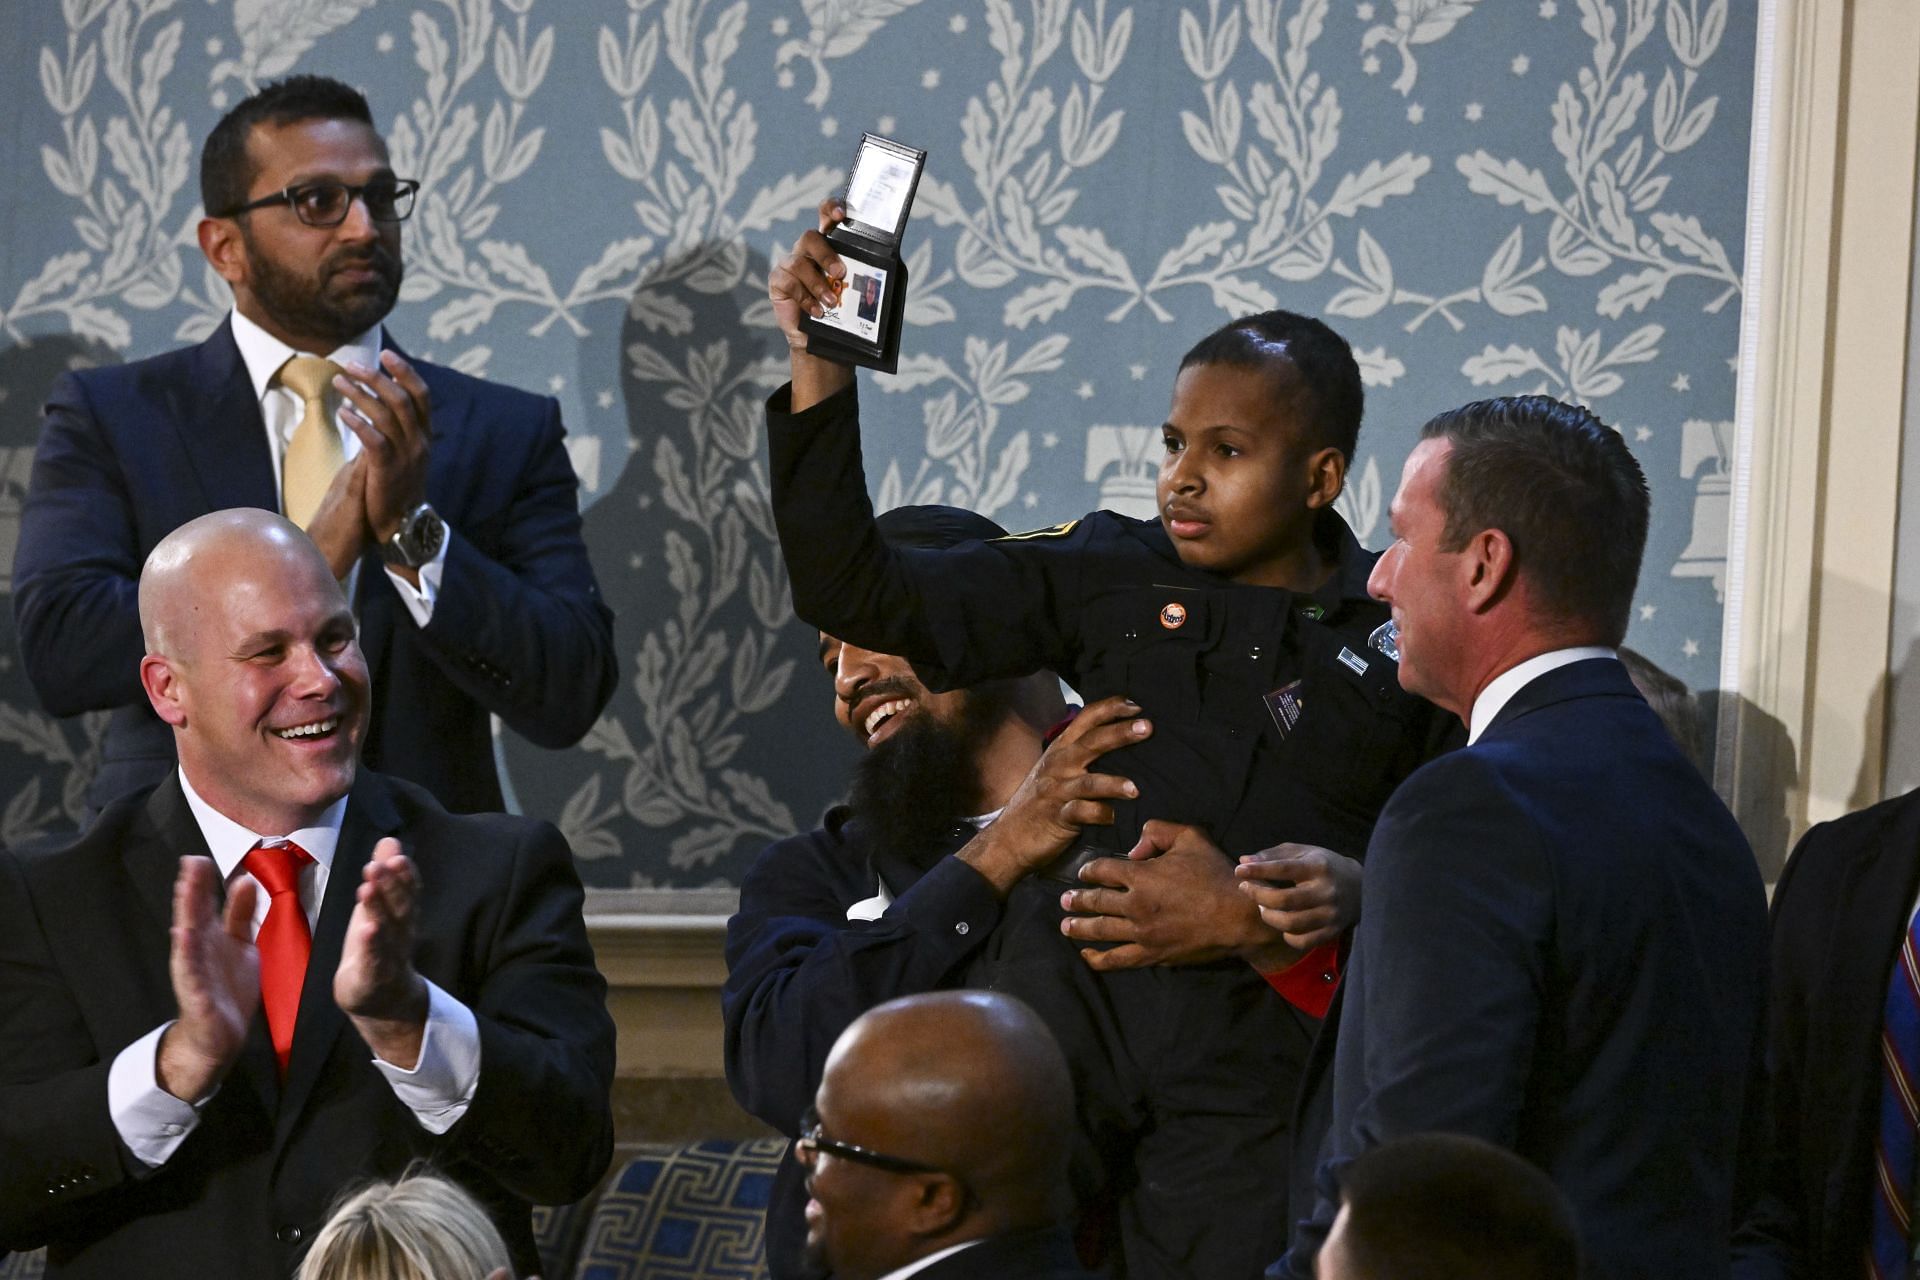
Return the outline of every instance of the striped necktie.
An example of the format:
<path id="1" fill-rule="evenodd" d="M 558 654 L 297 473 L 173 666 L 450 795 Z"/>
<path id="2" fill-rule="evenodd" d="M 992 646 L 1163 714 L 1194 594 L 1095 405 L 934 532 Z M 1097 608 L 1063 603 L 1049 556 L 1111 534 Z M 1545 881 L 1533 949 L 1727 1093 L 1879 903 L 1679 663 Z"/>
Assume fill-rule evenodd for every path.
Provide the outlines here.
<path id="1" fill-rule="evenodd" d="M 1920 1099 L 1915 1092 L 1920 1083 L 1920 948 L 1916 942 L 1920 913 L 1911 916 L 1888 985 L 1881 1042 L 1881 1095 L 1875 1147 L 1875 1181 L 1868 1241 L 1867 1275 L 1874 1280 L 1908 1280 L 1912 1275 L 1911 1210 L 1916 1158 L 1916 1134 L 1920 1129 Z"/>

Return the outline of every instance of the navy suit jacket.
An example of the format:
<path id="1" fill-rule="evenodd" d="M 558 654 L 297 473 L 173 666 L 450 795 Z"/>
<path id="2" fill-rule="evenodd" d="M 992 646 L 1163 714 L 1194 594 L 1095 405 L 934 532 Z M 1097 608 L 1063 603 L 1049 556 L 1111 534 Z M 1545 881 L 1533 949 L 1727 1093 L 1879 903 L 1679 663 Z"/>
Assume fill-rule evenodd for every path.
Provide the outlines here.
<path id="1" fill-rule="evenodd" d="M 1758 1055 L 1766 958 L 1766 903 L 1758 869 L 1739 827 L 1637 693 L 1619 661 L 1595 658 L 1553 670 L 1522 687 L 1475 744 L 1425 765 L 1401 786 L 1382 813 L 1366 856 L 1366 899 L 1342 993 L 1333 1070 L 1333 1116 L 1318 1176 L 1318 1204 L 1279 1271 L 1304 1278 L 1335 1214 L 1338 1172 L 1358 1154 L 1399 1136 L 1435 1130 L 1474 1134 L 1519 1152 L 1544 1170 L 1573 1203 L 1592 1280 L 1726 1276 L 1743 1097 Z"/>
<path id="2" fill-rule="evenodd" d="M 317 923 L 285 1082 L 279 1079 L 263 1016 L 255 1015 L 244 1051 L 173 1156 L 151 1171 L 124 1148 L 107 1110 L 110 1063 L 122 1048 L 177 1014 L 168 972 L 171 887 L 181 855 L 208 853 L 176 776 L 109 807 L 76 845 L 53 853 L 0 855 L 0 1250 L 47 1246 L 54 1278 L 286 1277 L 341 1190 L 369 1177 L 393 1177 L 423 1158 L 481 1199 L 512 1247 L 521 1275 L 537 1267 L 528 1203 L 568 1203 L 593 1187 L 610 1157 L 614 1033 L 582 918 L 583 893 L 564 840 L 548 824 L 501 814 L 451 815 L 421 789 L 363 771 L 352 790 Z M 377 838 L 396 835 L 421 871 L 414 965 L 476 1015 L 481 1053 L 478 1087 L 466 1113 L 444 1135 L 429 1134 L 396 1096 L 331 994 L 362 868 Z"/>
<path id="3" fill-rule="evenodd" d="M 1920 791 L 1809 829 L 1790 859 L 1774 892 L 1768 1060 L 1767 1136 L 1752 1162 L 1765 1170 L 1763 1183 L 1736 1242 L 1734 1273 L 1743 1280 L 1780 1280 L 1861 1274 L 1867 1242 L 1881 1070 L 1881 1028 L 1890 974 L 1920 887 Z"/>
<path id="4" fill-rule="evenodd" d="M 733 1095 L 743 1108 L 791 1139 L 818 1086 L 829 1051 L 842 1032 L 870 1008 L 895 997 L 962 985 L 965 964 L 982 949 L 1002 914 L 1002 904 L 980 874 L 952 855 L 972 833 L 956 830 L 943 846 L 910 852 L 870 848 L 846 807 L 835 807 L 818 830 L 777 842 L 760 853 L 742 881 L 739 910 L 728 922 L 726 948 L 728 976 L 720 994 L 725 1025 L 725 1069 Z M 789 1148 L 776 1173 L 767 1210 L 766 1261 L 775 1280 L 819 1274 L 805 1259 L 805 1172 Z M 883 881 L 894 900 L 876 920 L 849 921 L 846 910 L 873 895 Z"/>
<path id="5" fill-rule="evenodd" d="M 431 436 L 427 499 L 451 526 L 445 570 L 429 627 L 418 627 L 375 554 L 362 560 L 355 606 L 375 697 L 363 756 L 368 765 L 423 785 L 456 812 L 501 808 L 488 712 L 541 746 L 571 746 L 593 725 L 616 680 L 610 612 L 602 603 L 581 536 L 576 486 L 555 402 L 424 362 L 413 362 L 431 393 Z M 129 364 L 69 373 L 51 391 L 25 503 L 14 568 L 16 622 L 27 672 L 46 708 L 58 716 L 111 708 L 113 715 L 88 801 L 95 808 L 164 776 L 174 762 L 172 733 L 151 711 L 139 682 L 138 573 L 153 545 L 181 524 L 214 510 L 245 506 L 277 510 L 276 488 L 262 415 L 229 324 L 201 344 Z"/>

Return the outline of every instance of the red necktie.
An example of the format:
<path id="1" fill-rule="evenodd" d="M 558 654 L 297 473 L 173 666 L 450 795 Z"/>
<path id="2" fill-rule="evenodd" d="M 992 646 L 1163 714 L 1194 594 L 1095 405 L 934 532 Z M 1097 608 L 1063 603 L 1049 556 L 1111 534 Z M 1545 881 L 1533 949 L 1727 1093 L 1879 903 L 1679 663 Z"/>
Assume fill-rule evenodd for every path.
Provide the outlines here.
<path id="1" fill-rule="evenodd" d="M 289 842 L 258 845 L 247 854 L 241 865 L 266 889 L 271 903 L 255 939 L 259 955 L 261 992 L 271 1038 L 283 1079 L 286 1073 L 300 998 L 311 949 L 310 929 L 299 894 L 299 868 L 312 859 L 303 849 Z"/>

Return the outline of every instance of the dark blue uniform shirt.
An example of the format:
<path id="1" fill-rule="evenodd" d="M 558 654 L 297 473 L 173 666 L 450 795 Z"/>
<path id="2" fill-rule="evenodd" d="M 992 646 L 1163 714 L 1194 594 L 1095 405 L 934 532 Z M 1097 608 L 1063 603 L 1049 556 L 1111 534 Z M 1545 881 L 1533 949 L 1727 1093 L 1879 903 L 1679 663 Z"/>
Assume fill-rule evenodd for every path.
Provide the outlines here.
<path id="1" fill-rule="evenodd" d="M 1130 848 L 1144 820 L 1160 818 L 1202 825 L 1233 855 L 1288 841 L 1318 844 L 1357 858 L 1363 851 L 1376 814 L 1401 778 L 1460 735 L 1457 721 L 1400 688 L 1395 665 L 1365 643 L 1389 611 L 1365 592 L 1375 555 L 1361 548 L 1337 513 L 1323 511 L 1315 533 L 1335 573 L 1311 594 L 1240 584 L 1181 562 L 1161 524 L 1101 511 L 1052 529 L 938 550 L 887 546 L 875 532 L 861 461 L 856 394 L 851 388 L 795 416 L 782 389 L 768 403 L 773 506 L 798 615 L 826 633 L 872 650 L 906 657 L 935 691 L 1049 668 L 1089 700 L 1122 693 L 1140 705 L 1155 727 L 1151 739 L 1104 756 L 1100 767 L 1133 779 L 1141 798 L 1117 805 L 1115 827 L 1088 836 L 1113 850 Z"/>

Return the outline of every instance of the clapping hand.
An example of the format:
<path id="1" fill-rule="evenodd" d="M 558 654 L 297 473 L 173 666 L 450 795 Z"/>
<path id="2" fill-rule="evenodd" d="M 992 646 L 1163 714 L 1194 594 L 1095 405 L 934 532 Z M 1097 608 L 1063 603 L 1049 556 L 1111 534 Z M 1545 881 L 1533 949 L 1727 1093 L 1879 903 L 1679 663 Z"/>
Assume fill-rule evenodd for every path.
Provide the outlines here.
<path id="1" fill-rule="evenodd" d="M 394 837 L 381 838 L 364 868 L 333 983 L 335 1003 L 347 1014 L 375 1054 L 390 1064 L 411 1070 L 417 1063 L 428 1011 L 428 994 L 425 980 L 412 963 L 418 883 L 415 868 Z"/>

